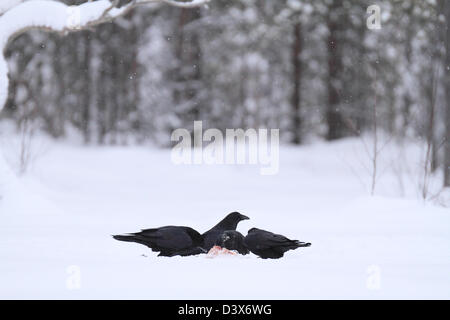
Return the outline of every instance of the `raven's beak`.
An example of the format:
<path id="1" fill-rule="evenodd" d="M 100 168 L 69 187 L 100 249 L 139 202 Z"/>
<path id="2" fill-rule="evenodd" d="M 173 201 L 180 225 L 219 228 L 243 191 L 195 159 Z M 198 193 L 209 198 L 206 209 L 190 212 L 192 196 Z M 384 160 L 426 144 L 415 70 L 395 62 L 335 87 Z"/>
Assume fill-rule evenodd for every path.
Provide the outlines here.
<path id="1" fill-rule="evenodd" d="M 240 219 L 243 220 L 249 220 L 250 218 L 246 216 L 241 214 Z"/>

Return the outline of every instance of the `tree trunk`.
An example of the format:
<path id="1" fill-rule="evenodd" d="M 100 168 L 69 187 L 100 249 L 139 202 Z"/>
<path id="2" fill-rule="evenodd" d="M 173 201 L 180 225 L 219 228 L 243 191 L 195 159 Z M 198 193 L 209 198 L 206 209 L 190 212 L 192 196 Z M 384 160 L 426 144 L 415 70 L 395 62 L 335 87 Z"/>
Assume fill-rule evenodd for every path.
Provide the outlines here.
<path id="1" fill-rule="evenodd" d="M 301 109 L 301 75 L 302 70 L 301 63 L 302 41 L 301 32 L 301 23 L 297 22 L 294 26 L 293 30 L 294 40 L 293 38 L 292 53 L 293 79 L 294 86 L 292 96 L 293 128 L 292 127 L 293 137 L 292 142 L 295 144 L 300 144 L 302 141 L 302 132 Z"/>
<path id="2" fill-rule="evenodd" d="M 177 36 L 177 42 L 175 50 L 175 54 L 179 65 L 175 71 L 177 75 L 175 77 L 176 87 L 174 91 L 174 100 L 178 106 L 183 106 L 181 112 L 177 112 L 178 116 L 182 121 L 183 125 L 188 127 L 192 125 L 193 121 L 200 120 L 203 107 L 200 94 L 202 75 L 202 56 L 200 38 L 197 30 L 190 26 L 201 18 L 201 12 L 199 8 L 193 9 L 181 9 L 179 18 L 175 33 Z M 196 146 L 201 142 L 195 141 L 194 144 Z"/>
<path id="3" fill-rule="evenodd" d="M 339 91 L 340 76 L 342 73 L 342 61 L 341 50 L 339 40 L 339 36 L 340 24 L 343 23 L 340 19 L 342 15 L 338 13 L 342 10 L 342 4 L 338 1 L 333 1 L 331 6 L 327 23 L 329 31 L 328 44 L 328 77 L 327 81 L 328 91 L 328 103 L 326 115 L 326 119 L 328 126 L 327 140 L 333 140 L 341 138 L 344 136 L 344 131 L 345 125 L 340 110 L 341 101 Z"/>
<path id="4" fill-rule="evenodd" d="M 406 134 L 411 123 L 411 108 L 414 101 L 411 95 L 411 88 L 406 86 L 403 96 L 402 119 L 403 117 L 402 129 L 399 133 L 402 138 L 404 138 Z M 405 36 L 405 42 L 404 53 L 407 67 L 412 65 L 412 59 L 413 49 L 412 47 L 413 43 L 414 31 L 411 26 L 407 28 Z M 415 5 L 413 1 L 409 1 L 409 6 L 406 10 L 406 16 L 408 17 L 410 24 L 415 23 L 412 21 L 412 17 L 414 10 Z M 406 79 L 413 76 L 410 73 L 406 78 Z"/>
<path id="5" fill-rule="evenodd" d="M 84 32 L 83 37 L 84 52 L 83 59 L 83 81 L 82 85 L 83 89 L 82 96 L 82 107 L 81 124 L 84 141 L 86 144 L 90 142 L 91 137 L 90 128 L 91 118 L 90 120 L 91 112 L 90 114 L 91 91 L 91 72 L 90 68 L 91 54 L 91 41 L 90 37 L 89 32 Z"/>
<path id="6" fill-rule="evenodd" d="M 200 9 L 181 9 L 179 18 L 175 33 L 177 34 L 177 42 L 175 50 L 175 54 L 179 63 L 176 80 L 179 85 L 177 90 L 175 90 L 175 100 L 179 103 L 185 103 L 192 99 L 194 100 L 188 113 L 190 113 L 194 116 L 194 120 L 199 120 L 195 117 L 199 115 L 197 102 L 195 99 L 197 92 L 198 81 L 201 77 L 201 67 L 200 63 L 201 51 L 199 38 L 195 31 L 194 31 L 188 26 L 201 17 Z"/>
<path id="7" fill-rule="evenodd" d="M 445 112 L 445 125 L 444 148 L 444 186 L 449 187 L 450 185 L 450 1 L 445 1 L 445 10 L 446 30 L 445 37 L 446 35 L 445 43 L 446 41 L 445 78 L 446 103 Z"/>

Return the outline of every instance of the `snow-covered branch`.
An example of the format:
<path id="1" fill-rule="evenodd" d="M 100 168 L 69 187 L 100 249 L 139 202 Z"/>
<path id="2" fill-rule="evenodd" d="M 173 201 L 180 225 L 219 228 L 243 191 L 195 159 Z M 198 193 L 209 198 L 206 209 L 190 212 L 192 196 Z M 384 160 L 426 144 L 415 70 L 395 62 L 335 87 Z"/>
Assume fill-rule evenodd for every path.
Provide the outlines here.
<path id="1" fill-rule="evenodd" d="M 24 2 L 24 0 L 2 0 L 0 3 L 0 16 L 7 11 L 12 8 L 16 6 L 20 3 Z"/>
<path id="2" fill-rule="evenodd" d="M 52 32 L 67 33 L 81 30 L 110 21 L 125 14 L 137 6 L 152 3 L 162 3 L 178 7 L 189 8 L 200 6 L 211 0 L 195 0 L 187 1 L 165 0 L 131 0 L 126 4 L 120 7 L 118 6 L 119 0 L 99 0 L 86 2 L 77 6 L 68 6 L 60 2 L 52 0 L 37 0 L 33 1 L 15 0 L 2 0 L 0 7 L 0 53 L 0 112 L 6 102 L 8 89 L 7 65 L 3 53 L 8 43 L 19 34 L 31 29 L 40 29 Z"/>
<path id="3" fill-rule="evenodd" d="M 209 0 L 203 1 L 205 0 L 194 0 L 186 2 L 183 2 L 171 0 L 163 0 L 164 3 L 174 6 L 186 8 L 192 8 L 200 6 L 205 4 L 209 2 Z"/>

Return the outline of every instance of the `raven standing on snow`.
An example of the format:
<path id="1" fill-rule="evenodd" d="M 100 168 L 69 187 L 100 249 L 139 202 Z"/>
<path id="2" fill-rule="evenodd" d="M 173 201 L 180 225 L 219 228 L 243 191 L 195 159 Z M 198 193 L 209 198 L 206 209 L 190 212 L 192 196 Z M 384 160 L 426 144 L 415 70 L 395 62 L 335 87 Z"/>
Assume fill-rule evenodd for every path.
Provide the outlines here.
<path id="1" fill-rule="evenodd" d="M 256 255 L 257 255 L 264 259 L 270 258 L 271 259 L 277 259 L 283 257 L 284 253 L 290 250 L 296 249 L 300 247 L 307 247 L 311 246 L 311 243 L 307 243 L 296 240 L 291 240 L 282 235 L 255 228 L 249 230 L 247 235 L 244 240 L 244 243 L 249 250 Z"/>
<path id="2" fill-rule="evenodd" d="M 225 218 L 212 228 L 208 231 L 203 234 L 204 243 L 203 247 L 207 252 L 214 246 L 217 240 L 222 233 L 226 231 L 235 231 L 239 222 L 243 220 L 248 220 L 249 218 L 247 216 L 243 215 L 238 212 L 233 212 L 228 214 Z"/>
<path id="3" fill-rule="evenodd" d="M 126 235 L 114 235 L 113 238 L 120 241 L 133 242 L 144 245 L 150 248 L 155 252 L 160 252 L 158 256 L 165 256 L 170 257 L 178 255 L 182 256 L 186 256 L 199 254 L 207 252 L 202 248 L 203 242 L 203 238 L 197 231 L 191 228 L 182 226 L 166 226 L 158 228 L 142 230 L 141 232 L 133 233 Z"/>

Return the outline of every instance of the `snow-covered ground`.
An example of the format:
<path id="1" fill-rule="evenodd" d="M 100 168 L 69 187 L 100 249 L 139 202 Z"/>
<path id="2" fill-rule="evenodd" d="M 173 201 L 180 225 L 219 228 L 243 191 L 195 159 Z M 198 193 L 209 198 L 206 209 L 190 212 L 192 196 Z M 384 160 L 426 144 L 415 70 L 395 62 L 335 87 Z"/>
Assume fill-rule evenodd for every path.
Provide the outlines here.
<path id="1" fill-rule="evenodd" d="M 260 176 L 258 166 L 174 166 L 170 160 L 170 151 L 144 147 L 83 147 L 75 145 L 48 143 L 27 174 L 18 179 L 6 169 L 4 160 L 0 162 L 0 298 L 51 298 L 74 299 L 83 298 L 208 299 L 221 298 L 225 299 L 376 298 L 450 298 L 450 209 L 419 199 L 420 167 L 419 148 L 406 148 L 406 156 L 400 157 L 395 148 L 386 148 L 380 161 L 380 176 L 374 197 L 370 196 L 369 162 L 359 139 L 330 144 L 320 143 L 298 148 L 285 147 L 280 150 L 280 174 L 272 176 Z M 160 258 L 143 246 L 115 241 L 109 235 L 165 225 L 188 225 L 203 233 L 229 212 L 238 210 L 252 219 L 241 223 L 237 229 L 244 233 L 253 226 L 274 231 L 299 240 L 312 242 L 312 247 L 289 252 L 280 260 L 262 260 L 253 255 L 210 259 L 204 256 L 190 257 Z M 3 152 L 8 163 L 14 168 L 15 152 L 3 143 Z"/>

